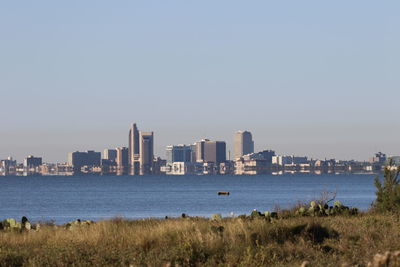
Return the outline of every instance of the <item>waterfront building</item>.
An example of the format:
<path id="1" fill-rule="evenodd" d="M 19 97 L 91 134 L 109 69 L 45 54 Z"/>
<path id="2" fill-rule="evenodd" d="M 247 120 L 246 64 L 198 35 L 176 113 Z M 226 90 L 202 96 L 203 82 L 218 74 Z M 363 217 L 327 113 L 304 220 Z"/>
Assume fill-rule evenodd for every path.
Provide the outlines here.
<path id="1" fill-rule="evenodd" d="M 230 174 L 234 174 L 234 168 L 235 166 L 233 161 L 226 161 L 219 164 L 219 174 L 227 175 Z"/>
<path id="2" fill-rule="evenodd" d="M 192 160 L 192 146 L 188 145 L 170 145 L 166 147 L 166 157 L 167 163 L 178 162 L 191 162 Z"/>
<path id="3" fill-rule="evenodd" d="M 273 156 L 272 159 L 272 164 L 281 165 L 279 166 L 291 165 L 308 164 L 309 162 L 307 158 L 308 157 L 301 157 L 295 156 L 291 155 L 293 156 Z"/>
<path id="4" fill-rule="evenodd" d="M 154 159 L 153 164 L 152 174 L 155 175 L 161 175 L 166 173 L 163 170 L 167 163 L 165 159 L 160 159 L 162 158 L 158 157 Z"/>
<path id="5" fill-rule="evenodd" d="M 203 139 L 200 141 L 196 142 L 193 146 L 195 147 L 194 160 L 195 161 L 200 162 L 204 162 L 205 156 L 205 143 L 211 140 L 206 139 Z"/>
<path id="6" fill-rule="evenodd" d="M 196 143 L 195 143 L 191 145 L 190 144 L 191 150 L 191 162 L 195 162 L 197 161 L 196 154 Z"/>
<path id="7" fill-rule="evenodd" d="M 202 162 L 203 168 L 203 175 L 213 175 L 218 174 L 219 170 L 218 165 L 213 162 L 204 162 L 203 164 Z"/>
<path id="8" fill-rule="evenodd" d="M 272 156 L 273 158 L 276 154 L 275 151 L 271 150 L 264 150 L 260 152 L 257 153 L 263 156 L 261 157 L 269 163 L 272 163 Z"/>
<path id="9" fill-rule="evenodd" d="M 29 155 L 26 159 L 25 157 L 23 164 L 24 168 L 35 168 L 40 166 L 41 164 L 42 166 L 42 158 L 40 157 L 35 157 L 31 155 Z"/>
<path id="10" fill-rule="evenodd" d="M 139 132 L 135 122 L 131 126 L 129 133 L 129 145 L 128 149 L 129 149 L 128 155 L 129 159 L 129 163 L 134 172 L 134 174 L 138 174 L 140 152 L 139 133 Z"/>
<path id="11" fill-rule="evenodd" d="M 251 160 L 255 159 L 260 160 L 265 160 L 269 163 L 272 163 L 272 159 L 275 155 L 275 151 L 271 150 L 265 150 L 260 152 L 248 154 L 247 155 L 243 155 L 242 158 L 245 160 Z"/>
<path id="12" fill-rule="evenodd" d="M 243 156 L 244 155 L 249 154 L 254 152 L 254 142 L 252 138 L 252 134 L 248 131 L 237 131 L 234 136 L 234 158 L 237 159 Z"/>
<path id="13" fill-rule="evenodd" d="M 111 161 L 116 161 L 117 157 L 117 150 L 115 149 L 104 149 L 103 154 L 103 159 Z"/>
<path id="14" fill-rule="evenodd" d="M 129 164 L 129 157 L 128 148 L 124 147 L 120 147 L 116 148 L 116 164 L 118 169 L 121 169 L 128 168 Z"/>
<path id="15" fill-rule="evenodd" d="M 139 131 L 135 123 L 133 123 L 130 129 L 129 134 L 129 142 L 128 155 L 131 175 L 144 174 L 151 174 L 153 170 L 154 150 L 154 136 L 153 132 Z"/>
<path id="16" fill-rule="evenodd" d="M 385 163 L 387 159 L 387 158 L 386 154 L 385 154 L 381 152 L 377 152 L 379 153 L 375 153 L 374 157 L 370 158 L 369 161 L 371 163 L 385 164 Z"/>
<path id="17" fill-rule="evenodd" d="M 16 170 L 17 162 L 18 161 L 14 160 L 11 156 L 6 159 L 0 161 L 0 175 L 5 175 L 16 174 Z"/>
<path id="18" fill-rule="evenodd" d="M 208 162 L 217 164 L 218 165 L 221 163 L 226 161 L 226 143 L 223 141 L 208 141 L 204 142 L 204 162 Z"/>
<path id="19" fill-rule="evenodd" d="M 235 161 L 235 174 L 238 175 L 251 175 L 266 174 L 270 174 L 272 170 L 271 167 L 271 163 L 264 159 L 255 158 L 253 159 L 246 159 L 240 158 Z"/>
<path id="20" fill-rule="evenodd" d="M 153 132 L 146 132 L 140 131 L 139 136 L 139 156 L 140 170 L 140 174 L 150 174 L 152 173 L 154 154 L 154 137 Z"/>
<path id="21" fill-rule="evenodd" d="M 162 169 L 164 169 L 167 175 L 186 175 L 193 174 L 191 175 L 198 174 L 202 174 L 203 167 L 203 163 L 197 162 L 173 162 L 171 163 L 167 163 L 166 167 Z"/>
<path id="22" fill-rule="evenodd" d="M 68 153 L 68 164 L 69 166 L 73 166 L 74 171 L 80 171 L 83 166 L 100 166 L 101 162 L 101 153 L 90 150 L 89 151 L 83 152 L 79 152 L 79 151 Z"/>
<path id="23" fill-rule="evenodd" d="M 400 156 L 392 156 L 388 159 L 391 159 L 394 165 L 396 166 L 400 166 Z"/>

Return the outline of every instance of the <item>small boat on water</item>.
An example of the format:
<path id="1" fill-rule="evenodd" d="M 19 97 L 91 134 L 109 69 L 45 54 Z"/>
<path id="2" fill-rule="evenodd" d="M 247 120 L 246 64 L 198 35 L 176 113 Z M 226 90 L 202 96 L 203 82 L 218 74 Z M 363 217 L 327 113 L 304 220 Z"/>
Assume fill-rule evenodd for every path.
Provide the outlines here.
<path id="1" fill-rule="evenodd" d="M 224 191 L 220 191 L 219 190 L 218 195 L 230 195 L 230 192 Z"/>

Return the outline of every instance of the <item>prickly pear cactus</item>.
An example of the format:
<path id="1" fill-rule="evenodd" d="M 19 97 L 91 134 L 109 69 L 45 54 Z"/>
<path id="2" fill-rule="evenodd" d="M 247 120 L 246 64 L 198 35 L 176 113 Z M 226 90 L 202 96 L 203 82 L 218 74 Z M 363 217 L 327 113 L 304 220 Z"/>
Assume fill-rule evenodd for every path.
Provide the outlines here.
<path id="1" fill-rule="evenodd" d="M 25 221 L 24 229 L 28 231 L 30 231 L 32 228 L 31 224 L 28 220 L 26 223 Z"/>
<path id="2" fill-rule="evenodd" d="M 305 214 L 307 213 L 305 208 L 304 207 L 300 207 L 297 211 L 296 213 L 299 215 L 303 216 L 307 215 Z"/>
<path id="3" fill-rule="evenodd" d="M 334 203 L 334 207 L 340 208 L 343 207 L 342 203 L 338 200 L 337 199 Z"/>
<path id="4" fill-rule="evenodd" d="M 215 221 L 219 221 L 222 220 L 222 215 L 218 213 L 219 214 L 212 214 L 211 219 L 211 220 Z"/>
<path id="5" fill-rule="evenodd" d="M 260 212 L 255 209 L 254 209 L 251 214 L 252 219 L 253 218 L 257 218 L 262 216 Z"/>

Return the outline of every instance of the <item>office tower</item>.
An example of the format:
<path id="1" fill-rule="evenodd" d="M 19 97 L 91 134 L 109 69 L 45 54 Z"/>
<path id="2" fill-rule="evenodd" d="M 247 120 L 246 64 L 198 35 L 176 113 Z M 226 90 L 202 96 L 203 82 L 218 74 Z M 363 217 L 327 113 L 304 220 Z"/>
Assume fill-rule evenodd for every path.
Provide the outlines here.
<path id="1" fill-rule="evenodd" d="M 254 152 L 254 143 L 252 139 L 252 135 L 250 132 L 246 131 L 239 131 L 235 133 L 234 138 L 234 158 L 237 159 L 243 156 L 244 155 L 249 154 Z"/>
<path id="2" fill-rule="evenodd" d="M 166 155 L 167 161 L 168 163 L 179 162 L 191 162 L 192 155 L 192 150 L 191 146 L 185 145 L 171 145 L 166 147 Z"/>
<path id="3" fill-rule="evenodd" d="M 117 157 L 117 150 L 115 149 L 104 149 L 103 154 L 103 159 L 111 161 L 116 161 Z"/>
<path id="4" fill-rule="evenodd" d="M 139 154 L 140 170 L 140 174 L 151 174 L 152 170 L 154 155 L 154 141 L 153 132 L 144 132 L 140 131 L 139 136 Z"/>
<path id="5" fill-rule="evenodd" d="M 37 167 L 41 165 L 42 165 L 42 158 L 40 157 L 35 157 L 31 155 L 28 156 L 28 157 L 24 159 L 24 163 L 23 164 L 25 168 L 28 168 Z"/>
<path id="6" fill-rule="evenodd" d="M 129 134 L 129 159 L 129 163 L 132 167 L 136 165 L 134 164 L 139 161 L 140 146 L 139 141 L 139 132 L 137 128 L 136 123 L 133 123 L 130 129 Z"/>
<path id="7" fill-rule="evenodd" d="M 68 164 L 69 166 L 73 166 L 74 171 L 78 171 L 84 166 L 100 166 L 101 162 L 101 154 L 102 153 L 89 150 L 90 151 L 83 152 L 75 151 L 77 152 L 68 153 Z"/>
<path id="8" fill-rule="evenodd" d="M 194 144 L 195 148 L 195 161 L 199 162 L 203 162 L 204 160 L 204 147 L 205 143 L 209 141 L 208 139 L 204 139 L 200 141 L 199 141 Z"/>
<path id="9" fill-rule="evenodd" d="M 226 161 L 226 143 L 222 141 L 206 141 L 204 144 L 204 162 L 211 162 L 217 164 L 221 163 Z"/>
<path id="10" fill-rule="evenodd" d="M 123 168 L 127 168 L 129 165 L 129 157 L 128 148 L 124 147 L 119 147 L 117 148 L 116 149 L 116 159 L 117 167 L 121 169 Z"/>

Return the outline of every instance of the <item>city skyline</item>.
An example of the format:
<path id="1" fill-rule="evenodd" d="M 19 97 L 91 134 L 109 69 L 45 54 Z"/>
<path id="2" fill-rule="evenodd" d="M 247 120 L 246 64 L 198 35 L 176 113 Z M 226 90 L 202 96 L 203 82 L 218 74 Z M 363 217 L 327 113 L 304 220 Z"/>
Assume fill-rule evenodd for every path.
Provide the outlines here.
<path id="1" fill-rule="evenodd" d="M 381 171 L 389 159 L 398 164 L 400 160 L 400 156 L 389 157 L 385 153 L 377 152 L 367 161 L 362 162 L 354 160 L 349 160 L 326 158 L 315 158 L 290 154 L 281 154 L 267 148 L 261 151 L 254 151 L 254 142 L 251 131 L 241 130 L 235 132 L 233 137 L 234 143 L 234 155 L 231 159 L 231 152 L 226 150 L 226 142 L 207 139 L 203 139 L 188 145 L 168 145 L 165 149 L 165 159 L 154 155 L 154 131 L 140 131 L 135 123 L 131 123 L 128 134 L 128 147 L 120 147 L 104 149 L 103 153 L 92 150 L 69 152 L 67 156 L 67 162 L 45 162 L 42 157 L 30 155 L 24 159 L 22 164 L 11 157 L 0 160 L 0 175 L 61 175 L 94 174 L 137 175 L 184 175 L 188 174 L 203 175 L 247 175 L 297 173 L 313 173 L 317 174 L 330 173 L 372 173 Z"/>
<path id="2" fill-rule="evenodd" d="M 0 10 L 0 94 L 1 100 L 0 159 L 10 155 L 19 160 L 30 154 L 41 156 L 48 161 L 65 161 L 66 152 L 78 150 L 92 150 L 101 151 L 106 148 L 126 146 L 126 125 L 133 121 L 157 133 L 154 145 L 155 155 L 162 155 L 165 147 L 171 144 L 188 143 L 205 138 L 226 141 L 227 149 L 233 154 L 232 133 L 240 129 L 249 129 L 254 135 L 256 152 L 268 147 L 285 154 L 307 155 L 318 158 L 335 158 L 365 160 L 376 151 L 384 151 L 389 155 L 399 154 L 400 148 L 399 86 L 400 76 L 396 73 L 400 66 L 399 1 L 378 2 L 369 0 L 337 1 L 331 3 L 290 1 L 285 3 L 258 1 L 252 4 L 224 0 L 220 1 L 184 2 L 178 1 L 158 2 L 155 6 L 153 1 L 111 3 L 104 1 L 69 1 L 61 4 L 46 0 L 40 2 L 20 4 L 14 1 L 5 2 Z"/>
<path id="3" fill-rule="evenodd" d="M 382 150 L 377 150 L 366 155 L 365 159 L 332 157 L 327 156 L 317 157 L 305 153 L 299 154 L 292 151 L 287 152 L 283 152 L 267 146 L 265 147 L 256 146 L 252 131 L 244 130 L 237 130 L 233 133 L 231 142 L 221 139 L 216 140 L 208 138 L 203 138 L 186 142 L 178 142 L 174 144 L 170 143 L 164 147 L 157 154 L 154 150 L 154 131 L 143 131 L 139 130 L 136 123 L 131 123 L 128 134 L 128 140 L 124 143 L 118 146 L 104 146 L 100 149 L 94 149 L 86 148 L 70 150 L 66 153 L 65 160 L 55 161 L 48 160 L 44 153 L 40 154 L 30 153 L 22 156 L 22 160 L 17 158 L 12 154 L 1 158 L 6 159 L 10 157 L 18 162 L 26 160 L 27 157 L 36 156 L 43 158 L 43 162 L 50 163 L 65 163 L 72 162 L 70 154 L 77 152 L 90 151 L 100 153 L 102 159 L 110 159 L 110 154 L 115 153 L 113 158 L 117 159 L 118 150 L 122 149 L 126 149 L 126 161 L 129 164 L 123 166 L 136 166 L 137 172 L 143 168 L 144 164 L 148 165 L 151 158 L 155 159 L 159 157 L 168 161 L 168 151 L 175 147 L 180 148 L 181 146 L 189 148 L 193 146 L 199 151 L 203 151 L 201 155 L 195 152 L 194 158 L 202 157 L 200 158 L 205 159 L 205 144 L 210 143 L 224 143 L 225 156 L 226 160 L 234 160 L 238 158 L 235 154 L 235 148 L 242 146 L 241 150 L 246 146 L 245 150 L 250 153 L 242 153 L 240 156 L 246 155 L 272 149 L 273 151 L 277 151 L 280 155 L 293 156 L 304 156 L 310 159 L 326 159 L 347 160 L 366 161 L 370 160 L 372 154 Z M 146 154 L 145 159 L 142 163 L 142 154 Z M 396 156 L 399 154 L 392 154 L 388 153 L 388 156 Z M 130 155 L 133 150 L 133 157 Z M 230 143 L 231 147 L 226 144 Z"/>

